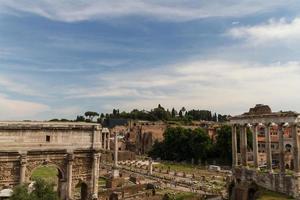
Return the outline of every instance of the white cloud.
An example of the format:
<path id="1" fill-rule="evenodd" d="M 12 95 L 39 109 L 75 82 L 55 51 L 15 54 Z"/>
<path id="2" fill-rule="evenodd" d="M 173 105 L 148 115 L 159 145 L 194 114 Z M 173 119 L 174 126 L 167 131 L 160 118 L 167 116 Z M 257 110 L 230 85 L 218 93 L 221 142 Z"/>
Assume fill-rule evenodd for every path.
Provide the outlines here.
<path id="1" fill-rule="evenodd" d="M 228 34 L 235 38 L 244 38 L 254 43 L 262 43 L 274 41 L 278 42 L 283 41 L 290 41 L 299 40 L 300 38 L 300 18 L 296 18 L 291 21 L 288 21 L 284 18 L 282 18 L 278 20 L 270 19 L 267 23 L 259 25 L 249 26 L 242 26 L 230 29 L 228 33 Z"/>
<path id="2" fill-rule="evenodd" d="M 0 76 L 0 85 L 2 92 L 3 90 L 7 91 L 23 95 L 36 96 L 44 96 L 44 94 L 42 94 L 39 92 L 35 90 L 34 90 L 32 86 L 29 86 L 29 83 L 23 82 L 19 80 L 16 79 L 18 78 L 13 78 L 1 75 Z"/>
<path id="3" fill-rule="evenodd" d="M 163 20 L 182 21 L 211 17 L 226 16 L 242 16 L 269 10 L 281 6 L 287 6 L 286 1 L 282 0 L 271 1 L 251 0 L 217 0 L 205 1 L 191 0 L 187 1 L 173 0 L 166 0 L 162 1 L 154 0 L 151 1 L 147 0 L 92 0 L 88 1 L 76 0 L 52 1 L 54 0 L 41 0 L 37 1 L 33 0 L 22 1 L 14 0 L 2 0 L 0 3 L 0 9 L 5 13 L 13 11 L 13 14 L 20 14 L 19 11 L 31 13 L 54 20 L 68 22 L 72 22 L 111 17 L 117 17 L 129 15 L 137 15 L 152 16 Z M 294 0 L 290 0 L 289 5 L 298 2 Z"/>
<path id="4" fill-rule="evenodd" d="M 30 119 L 34 119 L 36 115 L 37 115 L 50 109 L 48 106 L 40 103 L 30 102 L 31 101 L 26 101 L 11 99 L 5 96 L 0 94 L 0 120 L 13 120 Z"/>
<path id="5" fill-rule="evenodd" d="M 300 110 L 300 107 L 291 106 L 293 101 L 300 100 L 300 93 L 295 92 L 300 84 L 300 62 L 295 62 L 264 64 L 255 63 L 224 61 L 226 60 L 208 60 L 204 61 L 198 61 L 179 64 L 175 66 L 170 66 L 164 70 L 160 69 L 154 70 L 109 74 L 104 77 L 98 74 L 98 79 L 95 79 L 99 85 L 71 89 L 67 93 L 68 98 L 96 98 L 101 99 L 110 97 L 105 106 L 109 110 L 117 107 L 121 109 L 128 110 L 135 108 L 142 108 L 149 109 L 160 103 L 170 108 L 174 106 L 178 108 L 185 105 L 189 108 L 201 108 L 210 109 L 226 113 L 237 114 L 242 112 L 249 107 L 257 103 L 262 103 L 271 104 L 275 110 L 283 109 L 291 109 Z"/>

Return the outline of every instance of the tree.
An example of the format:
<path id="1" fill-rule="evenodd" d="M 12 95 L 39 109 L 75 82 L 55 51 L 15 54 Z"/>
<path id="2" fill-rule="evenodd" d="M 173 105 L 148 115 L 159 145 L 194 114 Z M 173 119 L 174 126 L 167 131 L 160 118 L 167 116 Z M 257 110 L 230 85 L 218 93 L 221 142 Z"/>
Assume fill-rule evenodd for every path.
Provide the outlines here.
<path id="1" fill-rule="evenodd" d="M 201 159 L 206 159 L 208 155 L 211 148 L 211 142 L 209 136 L 205 133 L 203 129 L 198 128 L 193 130 L 180 127 L 170 127 L 165 130 L 164 136 L 164 140 L 161 142 L 156 142 L 149 153 L 150 156 L 155 158 L 159 157 L 165 160 L 180 161 L 191 161 L 193 158 L 197 163 Z"/>
<path id="2" fill-rule="evenodd" d="M 57 193 L 54 190 L 54 184 L 51 184 L 42 179 L 36 179 L 34 185 L 34 189 L 31 193 L 30 195 L 34 198 L 31 199 L 36 200 L 59 200 Z"/>
<path id="3" fill-rule="evenodd" d="M 181 109 L 179 112 L 179 117 L 182 118 L 183 117 L 183 113 Z"/>
<path id="4" fill-rule="evenodd" d="M 80 115 L 81 116 L 77 116 L 75 121 L 80 122 L 84 122 L 85 121 L 85 117 Z"/>
<path id="5" fill-rule="evenodd" d="M 100 115 L 96 112 L 91 111 L 87 111 L 86 113 L 85 111 L 85 116 L 89 118 L 90 121 L 93 121 L 93 118 L 97 116 L 98 116 Z"/>
<path id="6" fill-rule="evenodd" d="M 59 200 L 59 198 L 57 194 L 54 190 L 54 185 L 49 183 L 42 179 L 35 179 L 35 182 L 33 186 L 33 189 L 30 193 L 28 190 L 28 186 L 26 185 L 20 185 L 14 188 L 12 196 L 11 195 L 10 200 Z"/>
<path id="7" fill-rule="evenodd" d="M 177 113 L 175 109 L 173 107 L 171 113 L 172 118 L 175 118 Z"/>
<path id="8" fill-rule="evenodd" d="M 231 148 L 232 150 L 231 143 L 232 145 L 231 138 L 231 127 L 228 125 L 224 125 L 219 129 L 217 131 L 216 142 L 214 146 L 215 151 L 214 154 L 226 161 L 230 163 L 232 158 L 232 153 Z"/>
<path id="9" fill-rule="evenodd" d="M 28 190 L 28 186 L 26 185 L 19 185 L 15 187 L 14 187 L 12 195 L 9 199 L 12 200 L 31 200 L 30 194 L 29 194 Z"/>

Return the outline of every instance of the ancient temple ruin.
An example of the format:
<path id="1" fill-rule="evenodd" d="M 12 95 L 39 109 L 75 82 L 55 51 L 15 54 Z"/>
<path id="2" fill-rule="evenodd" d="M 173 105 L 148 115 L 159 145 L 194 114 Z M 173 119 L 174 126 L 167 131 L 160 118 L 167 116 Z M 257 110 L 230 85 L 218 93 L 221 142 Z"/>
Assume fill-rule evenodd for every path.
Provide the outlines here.
<path id="1" fill-rule="evenodd" d="M 255 194 L 255 190 L 251 187 L 255 185 L 290 195 L 294 197 L 300 197 L 300 160 L 299 141 L 300 143 L 299 130 L 300 114 L 295 112 L 287 111 L 272 112 L 269 106 L 260 104 L 241 115 L 235 116 L 230 119 L 230 123 L 232 127 L 232 161 L 234 185 L 234 189 L 232 195 L 234 195 L 234 199 L 251 199 Z M 259 143 L 266 146 L 263 151 L 259 151 Z M 249 134 L 252 135 L 252 141 L 247 141 Z M 265 155 L 265 159 L 260 159 L 261 155 Z M 291 155 L 287 160 L 287 154 Z M 289 145 L 290 149 L 284 148 Z M 260 137 L 264 138 L 262 142 Z"/>

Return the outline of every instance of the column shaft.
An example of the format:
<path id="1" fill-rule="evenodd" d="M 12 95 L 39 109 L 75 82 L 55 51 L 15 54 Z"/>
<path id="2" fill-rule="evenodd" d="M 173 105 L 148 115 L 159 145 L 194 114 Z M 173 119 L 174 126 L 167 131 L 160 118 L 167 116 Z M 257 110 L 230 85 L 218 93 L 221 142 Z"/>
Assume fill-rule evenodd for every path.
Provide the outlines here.
<path id="1" fill-rule="evenodd" d="M 73 166 L 74 154 L 68 154 L 68 158 L 66 159 L 68 159 L 67 168 L 67 200 L 72 200 L 72 174 Z"/>
<path id="2" fill-rule="evenodd" d="M 242 139 L 240 146 L 241 144 L 241 156 L 242 164 L 243 166 L 247 166 L 247 159 L 248 161 L 247 156 L 247 128 L 246 126 L 242 126 L 240 131 L 241 135 L 241 141 Z"/>
<path id="3" fill-rule="evenodd" d="M 101 154 L 99 153 L 94 153 L 93 158 L 93 176 L 92 180 L 93 190 L 93 197 L 92 195 L 93 199 L 99 198 L 98 197 L 98 187 L 99 171 L 99 164 L 100 164 L 99 162 Z"/>
<path id="4" fill-rule="evenodd" d="M 153 171 L 153 163 L 151 158 L 149 161 L 149 174 L 152 175 Z"/>
<path id="5" fill-rule="evenodd" d="M 279 153 L 280 151 L 279 158 L 280 171 L 283 175 L 285 172 L 285 163 L 284 159 L 285 155 L 284 146 L 284 130 L 282 125 L 280 125 L 278 126 L 279 142 Z"/>
<path id="6" fill-rule="evenodd" d="M 271 141 L 270 129 L 271 127 L 270 125 L 266 125 L 265 127 L 266 137 L 266 152 L 267 156 L 266 154 L 267 160 L 267 167 L 271 172 L 272 170 L 272 156 Z"/>
<path id="7" fill-rule="evenodd" d="M 26 174 L 27 160 L 27 156 L 24 154 L 22 154 L 20 158 L 20 184 L 22 184 L 26 182 Z"/>
<path id="8" fill-rule="evenodd" d="M 236 125 L 232 125 L 232 167 L 234 167 L 238 165 L 237 154 L 237 136 L 236 131 L 237 133 L 237 129 Z"/>
<path id="9" fill-rule="evenodd" d="M 118 137 L 117 133 L 115 133 L 114 142 L 115 143 L 114 150 L 114 166 L 117 167 L 118 165 Z"/>
<path id="10" fill-rule="evenodd" d="M 252 137 L 253 135 L 252 140 L 253 138 L 252 144 L 253 142 L 252 146 L 253 144 L 253 153 L 254 167 L 257 168 L 258 168 L 258 143 L 257 139 L 258 131 L 258 125 L 254 125 L 253 128 L 252 133 L 253 133 Z"/>
<path id="11" fill-rule="evenodd" d="M 299 138 L 297 132 L 297 126 L 296 124 L 292 126 L 292 130 L 293 142 L 293 154 L 294 168 L 294 172 L 298 174 L 300 173 L 299 162 Z"/>

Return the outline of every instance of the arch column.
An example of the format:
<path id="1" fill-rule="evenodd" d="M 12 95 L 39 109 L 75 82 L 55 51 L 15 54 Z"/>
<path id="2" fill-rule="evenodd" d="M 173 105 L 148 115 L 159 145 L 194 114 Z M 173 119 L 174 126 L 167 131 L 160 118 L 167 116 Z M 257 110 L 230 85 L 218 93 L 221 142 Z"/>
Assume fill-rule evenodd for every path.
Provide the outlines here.
<path id="1" fill-rule="evenodd" d="M 98 199 L 98 187 L 99 171 L 100 159 L 101 153 L 99 153 L 95 152 L 93 155 L 93 161 L 92 174 L 93 172 L 92 178 L 92 182 L 93 190 L 92 199 L 95 200 L 93 199 Z"/>
<path id="2" fill-rule="evenodd" d="M 72 178 L 73 174 L 72 176 L 73 165 L 74 159 L 74 155 L 73 153 L 69 153 L 67 157 L 67 193 L 66 197 L 67 195 L 67 200 L 72 200 Z"/>
<path id="3" fill-rule="evenodd" d="M 26 175 L 27 159 L 27 155 L 28 154 L 25 153 L 21 154 L 20 159 L 20 184 L 22 184 L 26 182 Z"/>
<path id="4" fill-rule="evenodd" d="M 237 125 L 233 124 L 231 128 L 232 128 L 232 167 L 236 167 L 238 165 L 237 152 Z"/>

